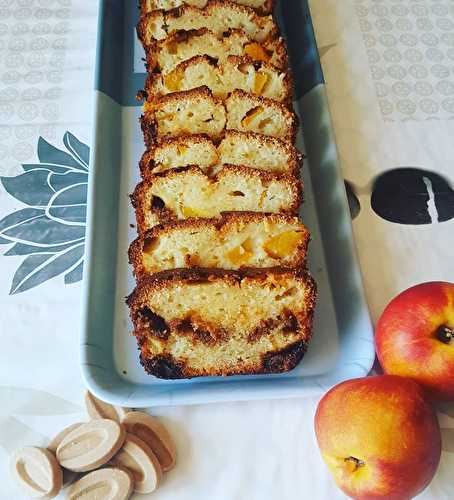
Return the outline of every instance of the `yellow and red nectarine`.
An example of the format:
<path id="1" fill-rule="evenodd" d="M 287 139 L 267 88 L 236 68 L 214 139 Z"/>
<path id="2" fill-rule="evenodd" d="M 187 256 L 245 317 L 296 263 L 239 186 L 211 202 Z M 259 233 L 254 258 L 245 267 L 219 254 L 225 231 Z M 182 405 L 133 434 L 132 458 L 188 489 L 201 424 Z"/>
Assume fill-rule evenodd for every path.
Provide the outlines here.
<path id="1" fill-rule="evenodd" d="M 319 403 L 315 418 L 315 430 L 322 457 L 329 468 L 338 486 L 353 499 L 364 500 L 400 500 L 412 498 L 427 486 L 436 472 L 441 454 L 441 439 L 439 426 L 435 413 L 426 400 L 423 390 L 412 380 L 396 376 L 385 375 L 352 380 L 339 384 L 328 392 Z"/>
<path id="2" fill-rule="evenodd" d="M 377 356 L 385 373 L 409 377 L 421 384 L 433 399 L 454 400 L 454 284 L 443 282 L 431 282 L 415 286 L 403 292 L 390 302 L 377 323 L 375 337 Z"/>

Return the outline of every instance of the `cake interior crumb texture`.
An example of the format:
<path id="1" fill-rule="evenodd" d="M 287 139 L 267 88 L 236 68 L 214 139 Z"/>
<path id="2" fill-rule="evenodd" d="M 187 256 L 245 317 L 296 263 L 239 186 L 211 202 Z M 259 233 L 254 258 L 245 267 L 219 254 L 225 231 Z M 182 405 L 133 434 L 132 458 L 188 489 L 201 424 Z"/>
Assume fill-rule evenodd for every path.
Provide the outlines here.
<path id="1" fill-rule="evenodd" d="M 217 274 L 212 270 L 193 272 L 186 270 L 142 281 L 129 299 L 136 334 L 140 346 L 142 363 L 149 372 L 159 377 L 170 378 L 181 378 L 208 375 L 231 375 L 239 373 L 278 373 L 293 368 L 301 360 L 310 339 L 315 296 L 315 286 L 313 280 L 306 274 L 284 271 L 271 271 L 246 277 L 224 271 Z"/>
<path id="2" fill-rule="evenodd" d="M 195 30 L 177 32 L 160 41 L 154 40 L 144 47 L 145 51 L 147 68 L 150 74 L 160 73 L 166 75 L 180 64 L 197 56 L 207 56 L 221 64 L 226 61 L 229 56 L 245 56 L 255 62 L 263 62 L 271 64 L 278 69 L 285 70 L 288 62 L 288 56 L 285 44 L 281 37 L 274 38 L 260 43 L 250 40 L 243 30 L 232 30 L 224 33 L 221 38 L 206 28 Z"/>
<path id="3" fill-rule="evenodd" d="M 168 94 L 156 99 L 146 101 L 144 105 L 144 114 L 142 118 L 142 125 L 148 147 L 152 147 L 156 140 L 181 136 L 187 134 L 205 134 L 215 140 L 221 140 L 226 130 L 233 130 L 258 133 L 287 141 L 293 141 L 298 124 L 296 115 L 283 104 L 274 100 L 247 93 L 237 89 L 230 93 L 225 101 L 215 97 L 207 86 L 202 86 L 194 89 Z"/>
<path id="4" fill-rule="evenodd" d="M 284 176 L 276 177 L 269 173 L 240 166 L 224 166 L 215 176 L 210 177 L 197 167 L 190 167 L 182 171 L 168 171 L 161 175 L 152 175 L 138 185 L 132 197 L 135 207 L 139 232 L 142 233 L 159 223 L 192 218 L 207 218 L 218 217 L 224 212 L 235 212 L 252 211 L 270 213 L 284 213 L 296 216 L 301 199 L 301 182 L 292 176 Z"/>
<path id="5" fill-rule="evenodd" d="M 261 42 L 276 35 L 276 26 L 271 16 L 259 16 L 252 8 L 226 1 L 212 0 L 202 9 L 189 5 L 184 5 L 178 9 L 167 12 L 160 10 L 153 11 L 142 16 L 138 26 L 138 34 L 145 45 L 150 43 L 154 40 L 162 40 L 175 31 L 186 30 L 208 29 L 218 36 L 230 30 L 242 29 L 251 40 Z"/>
<path id="6" fill-rule="evenodd" d="M 296 217 L 255 213 L 241 213 L 233 212 L 216 219 L 191 219 L 157 226 L 135 241 L 130 247 L 130 259 L 134 267 L 135 274 L 138 278 L 162 271 L 181 268 L 214 268 L 236 270 L 244 268 L 270 268 L 278 266 L 291 268 L 304 267 L 309 237 L 309 233 Z"/>
<path id="7" fill-rule="evenodd" d="M 237 89 L 280 102 L 288 103 L 291 95 L 291 83 L 287 72 L 278 70 L 271 65 L 264 62 L 255 62 L 248 57 L 229 56 L 225 62 L 218 62 L 207 56 L 196 56 L 181 63 L 170 72 L 164 75 L 152 75 L 147 79 L 146 90 L 151 99 L 174 92 L 190 90 L 202 86 L 207 86 L 215 96 L 225 100 L 232 89 Z"/>
<path id="8" fill-rule="evenodd" d="M 241 165 L 277 174 L 291 174 L 297 176 L 302 165 L 302 157 L 293 145 L 287 142 L 277 139 L 250 132 L 240 132 L 231 130 L 226 132 L 223 139 L 218 145 L 211 139 L 203 135 L 188 135 L 161 140 L 153 147 L 145 152 L 141 160 L 140 167 L 142 175 L 145 176 L 149 173 L 160 173 L 170 170 L 196 165 L 208 175 L 214 175 L 222 164 Z"/>

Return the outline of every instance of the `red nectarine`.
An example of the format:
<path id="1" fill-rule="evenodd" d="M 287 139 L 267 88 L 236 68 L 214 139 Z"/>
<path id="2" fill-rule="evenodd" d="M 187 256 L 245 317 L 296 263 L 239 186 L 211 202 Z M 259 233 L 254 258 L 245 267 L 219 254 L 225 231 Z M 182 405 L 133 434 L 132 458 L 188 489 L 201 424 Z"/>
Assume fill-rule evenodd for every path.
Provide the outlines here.
<path id="1" fill-rule="evenodd" d="M 360 500 L 406 500 L 415 496 L 429 484 L 437 469 L 441 453 L 441 439 L 439 426 L 435 413 L 426 400 L 422 388 L 411 380 L 396 376 L 385 375 L 347 381 L 336 386 L 323 397 L 318 406 L 315 418 L 315 431 L 322 456 L 339 487 L 352 498 Z"/>
<path id="2" fill-rule="evenodd" d="M 425 387 L 431 397 L 435 399 L 454 400 L 454 284 L 443 282 L 431 282 L 418 285 L 403 292 L 390 302 L 377 322 L 375 337 L 377 356 L 385 373 L 410 377 Z"/>

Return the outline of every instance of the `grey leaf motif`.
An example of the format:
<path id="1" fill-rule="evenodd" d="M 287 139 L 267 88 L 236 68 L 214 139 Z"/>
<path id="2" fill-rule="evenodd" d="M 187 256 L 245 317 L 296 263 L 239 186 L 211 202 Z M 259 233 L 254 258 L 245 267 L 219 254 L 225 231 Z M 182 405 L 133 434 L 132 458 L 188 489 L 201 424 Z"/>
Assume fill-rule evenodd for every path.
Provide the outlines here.
<path id="1" fill-rule="evenodd" d="M 71 186 L 86 183 L 88 182 L 88 177 L 87 173 L 73 171 L 69 171 L 63 174 L 55 174 L 50 177 L 49 182 L 54 191 L 56 192 Z M 82 202 L 86 202 L 86 192 L 85 197 Z"/>
<path id="2" fill-rule="evenodd" d="M 42 138 L 38 141 L 38 152 L 39 163 L 22 164 L 24 173 L 14 177 L 4 177 L 0 179 L 7 192 L 28 206 L 4 217 L 0 222 L 0 245 L 13 244 L 4 256 L 27 256 L 14 274 L 10 294 L 20 293 L 62 274 L 66 285 L 82 280 L 83 270 L 89 155 L 89 148 L 70 133 L 66 132 L 62 140 L 67 151 L 60 150 Z"/>
<path id="3" fill-rule="evenodd" d="M 19 242 L 38 245 L 44 248 L 51 246 L 74 242 L 85 237 L 85 226 L 74 226 L 62 224 L 57 220 L 49 219 L 44 213 L 38 217 L 32 218 L 5 230 L 1 233 L 3 237 L 8 238 L 13 242 Z"/>
<path id="4" fill-rule="evenodd" d="M 69 132 L 66 132 L 63 141 L 66 147 L 72 154 L 86 169 L 88 172 L 89 162 L 89 150 L 88 146 L 79 141 L 74 135 Z"/>
<path id="5" fill-rule="evenodd" d="M 50 200 L 48 210 L 46 213 L 48 217 L 61 223 L 72 226 L 74 225 L 85 226 L 86 214 L 87 184 L 85 183 L 71 185 L 62 189 Z"/>
<path id="6" fill-rule="evenodd" d="M 41 247 L 21 243 L 17 243 L 7 251 L 4 255 L 7 256 L 20 256 L 41 253 L 45 250 L 46 253 L 56 253 L 74 246 L 73 241 L 72 243 L 60 245 Z M 75 241 L 78 243 L 83 243 L 83 238 L 79 239 L 81 240 Z"/>
<path id="7" fill-rule="evenodd" d="M 61 165 L 57 165 L 45 163 L 40 163 L 36 164 L 23 164 L 22 166 L 23 170 L 27 172 L 39 169 L 44 169 L 49 171 L 50 172 L 54 172 L 59 174 L 63 174 L 69 171 L 73 171 L 69 167 Z"/>
<path id="8" fill-rule="evenodd" d="M 31 272 L 47 262 L 53 257 L 53 253 L 46 254 L 40 253 L 42 254 L 32 255 L 28 256 L 22 263 L 17 270 L 14 276 L 10 292 L 10 294 L 14 294 L 18 288 Z"/>
<path id="9" fill-rule="evenodd" d="M 87 193 L 87 185 L 86 180 L 85 182 L 64 187 L 56 194 L 51 202 L 52 205 L 57 206 L 65 206 L 82 205 L 86 205 Z"/>
<path id="10" fill-rule="evenodd" d="M 75 283 L 83 279 L 83 262 L 81 262 L 78 266 L 68 273 L 66 274 L 64 278 L 65 284 L 70 284 Z"/>
<path id="11" fill-rule="evenodd" d="M 53 220 L 57 220 L 63 223 L 78 225 L 85 225 L 86 215 L 86 206 L 72 206 L 67 207 L 49 207 L 49 215 Z"/>
<path id="12" fill-rule="evenodd" d="M 38 254 L 28 256 L 17 270 L 13 278 L 10 294 L 15 294 L 23 292 L 65 272 L 66 270 L 79 263 L 83 257 L 84 251 L 84 245 L 80 244 L 58 254 Z"/>
<path id="13" fill-rule="evenodd" d="M 40 162 L 66 166 L 71 167 L 79 170 L 81 166 L 79 162 L 74 159 L 71 155 L 65 152 L 58 149 L 49 143 L 44 139 L 40 136 L 38 143 L 38 157 Z"/>
<path id="14" fill-rule="evenodd" d="M 10 243 L 15 240 L 13 240 L 7 237 L 6 233 L 13 230 L 38 218 L 44 216 L 44 210 L 40 209 L 24 208 L 26 209 L 19 210 L 3 218 L 0 222 L 0 236 L 4 239 Z"/>
<path id="15" fill-rule="evenodd" d="M 6 191 L 18 200 L 30 206 L 39 207 L 45 207 L 54 193 L 53 189 L 49 184 L 49 177 L 50 173 L 46 170 L 42 169 L 36 169 L 14 177 L 1 177 L 0 179 Z"/>
<path id="16" fill-rule="evenodd" d="M 442 440 L 442 447 L 443 451 L 451 453 L 454 453 L 454 429 L 448 428 L 443 428 L 442 430 L 441 428 Z"/>

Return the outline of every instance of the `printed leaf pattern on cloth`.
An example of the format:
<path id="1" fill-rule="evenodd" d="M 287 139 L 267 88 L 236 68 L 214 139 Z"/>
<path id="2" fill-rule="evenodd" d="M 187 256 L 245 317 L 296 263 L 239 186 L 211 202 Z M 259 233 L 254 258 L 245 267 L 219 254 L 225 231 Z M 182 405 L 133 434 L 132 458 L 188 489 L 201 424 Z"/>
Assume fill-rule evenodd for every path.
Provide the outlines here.
<path id="1" fill-rule="evenodd" d="M 72 284 L 82 280 L 83 270 L 89 159 L 89 148 L 68 131 L 62 139 L 67 151 L 60 150 L 40 137 L 38 142 L 37 155 L 40 163 L 26 164 L 22 165 L 23 173 L 13 177 L 0 177 L 0 182 L 8 193 L 26 206 L 0 219 L 0 245 L 12 245 L 3 255 L 8 256 L 26 256 L 13 277 L 10 294 L 17 294 L 35 287 L 55 277 L 64 275 L 64 284 Z"/>

